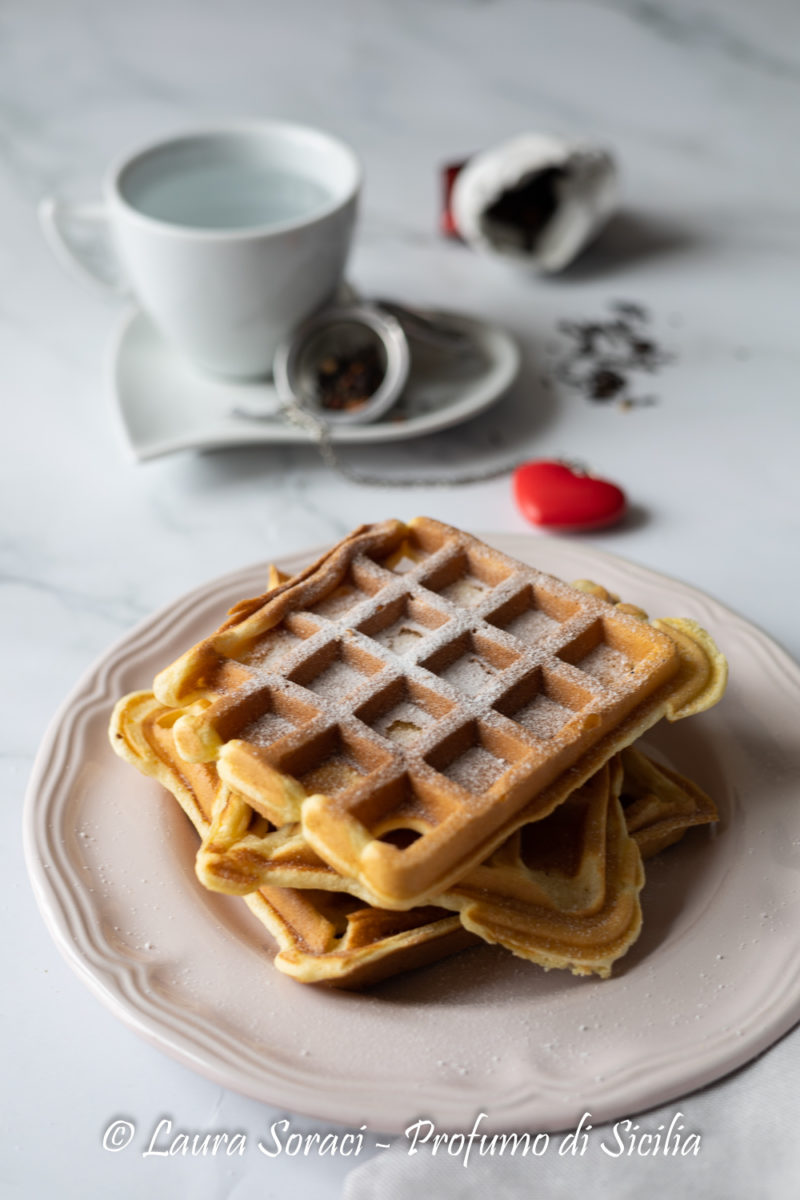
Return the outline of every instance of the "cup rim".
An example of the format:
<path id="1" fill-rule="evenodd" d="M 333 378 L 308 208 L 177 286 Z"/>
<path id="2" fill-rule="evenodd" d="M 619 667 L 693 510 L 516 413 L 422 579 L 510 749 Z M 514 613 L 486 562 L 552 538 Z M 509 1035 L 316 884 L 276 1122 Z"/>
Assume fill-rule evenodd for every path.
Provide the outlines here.
<path id="1" fill-rule="evenodd" d="M 107 201 L 123 210 L 127 218 L 147 228 L 178 237 L 206 240 L 234 241 L 287 233 L 309 227 L 347 207 L 359 193 L 363 180 L 363 167 L 360 159 L 350 145 L 338 137 L 316 127 L 288 121 L 251 119 L 182 128 L 171 134 L 143 143 L 116 159 L 106 174 L 104 188 Z M 343 194 L 305 215 L 278 222 L 268 222 L 229 229 L 186 225 L 151 216 L 138 209 L 125 196 L 120 185 L 123 174 L 137 162 L 152 153 L 182 142 L 223 135 L 254 133 L 275 133 L 313 139 L 325 143 L 339 152 L 348 160 L 352 173 L 352 181 Z"/>

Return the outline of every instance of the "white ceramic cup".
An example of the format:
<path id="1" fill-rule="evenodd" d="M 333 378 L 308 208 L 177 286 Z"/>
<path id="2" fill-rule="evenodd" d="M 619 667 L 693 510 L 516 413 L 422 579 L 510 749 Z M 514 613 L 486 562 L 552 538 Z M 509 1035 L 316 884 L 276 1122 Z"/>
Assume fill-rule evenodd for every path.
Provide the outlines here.
<path id="1" fill-rule="evenodd" d="M 270 374 L 275 351 L 298 324 L 333 298 L 341 281 L 352 235 L 361 181 L 361 167 L 352 149 L 325 133 L 298 125 L 267 121 L 243 123 L 186 133 L 142 147 L 112 167 L 104 182 L 102 204 L 76 204 L 51 197 L 41 202 L 39 213 L 45 235 L 56 256 L 69 268 L 103 287 L 132 294 L 169 341 L 201 369 L 233 378 L 255 378 Z M 112 278 L 91 259 L 104 226 L 120 263 L 119 278 Z M 76 234 L 88 223 L 95 228 L 88 244 Z"/>

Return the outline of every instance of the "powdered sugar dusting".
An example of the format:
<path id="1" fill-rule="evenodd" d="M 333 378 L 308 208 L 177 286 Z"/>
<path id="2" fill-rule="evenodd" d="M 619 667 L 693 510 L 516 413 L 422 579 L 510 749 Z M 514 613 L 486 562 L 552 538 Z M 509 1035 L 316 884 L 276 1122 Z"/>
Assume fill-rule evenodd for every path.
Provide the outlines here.
<path id="1" fill-rule="evenodd" d="M 355 690 L 366 677 L 352 665 L 339 659 L 318 675 L 305 686 L 322 698 L 334 700 L 337 696 L 346 696 Z"/>
<path id="2" fill-rule="evenodd" d="M 388 568 L 395 574 L 402 575 L 407 573 L 417 566 L 418 562 L 405 554 Z"/>
<path id="3" fill-rule="evenodd" d="M 464 575 L 446 587 L 442 589 L 440 593 L 443 597 L 460 606 L 469 608 L 474 606 L 480 602 L 489 589 L 487 585 L 476 577 L 471 575 Z"/>
<path id="4" fill-rule="evenodd" d="M 566 706 L 560 704 L 543 694 L 538 694 L 532 701 L 513 713 L 512 719 L 527 728 L 537 737 L 547 739 L 554 737 L 568 721 L 574 716 L 574 712 Z"/>
<path id="5" fill-rule="evenodd" d="M 508 765 L 481 746 L 473 746 L 443 770 L 443 774 L 470 792 L 479 792 L 489 788 L 502 774 Z"/>
<path id="6" fill-rule="evenodd" d="M 353 584 L 348 582 L 344 582 L 331 592 L 331 594 L 323 599 L 314 606 L 312 611 L 317 614 L 330 619 L 339 617 L 343 615 L 367 598 L 365 593 Z"/>
<path id="7" fill-rule="evenodd" d="M 274 712 L 269 711 L 245 726 L 239 735 L 242 739 L 257 746 L 268 746 L 293 728 L 292 722 Z"/>
<path id="8" fill-rule="evenodd" d="M 403 617 L 384 630 L 375 635 L 375 640 L 394 653 L 401 656 L 408 653 L 416 648 L 430 631 L 417 621 Z"/>
<path id="9" fill-rule="evenodd" d="M 602 642 L 586 656 L 576 664 L 581 670 L 599 680 L 602 684 L 613 686 L 619 683 L 621 678 L 632 673 L 635 667 L 623 653 Z"/>
<path id="10" fill-rule="evenodd" d="M 497 669 L 485 658 L 474 653 L 468 653 L 463 655 L 441 673 L 441 677 L 460 691 L 471 696 L 477 695 L 484 690 L 488 682 L 496 677 L 498 673 Z"/>
<path id="11" fill-rule="evenodd" d="M 553 630 L 558 627 L 558 622 L 540 609 L 529 609 L 515 618 L 505 627 L 507 632 L 523 641 L 533 643 Z"/>
<path id="12" fill-rule="evenodd" d="M 255 645 L 242 656 L 241 660 L 244 665 L 259 668 L 272 668 L 303 640 L 287 628 L 279 628 L 263 635 Z"/>

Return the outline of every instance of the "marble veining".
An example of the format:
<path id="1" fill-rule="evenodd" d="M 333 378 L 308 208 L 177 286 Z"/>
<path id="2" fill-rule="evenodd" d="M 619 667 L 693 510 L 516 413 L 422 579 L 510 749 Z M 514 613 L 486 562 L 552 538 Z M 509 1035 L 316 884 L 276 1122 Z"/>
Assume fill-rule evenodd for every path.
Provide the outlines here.
<path id="1" fill-rule="evenodd" d="M 483 315 L 513 332 L 523 350 L 523 373 L 508 398 L 466 426 L 417 442 L 342 450 L 352 466 L 391 478 L 486 468 L 515 459 L 561 456 L 579 460 L 627 489 L 633 512 L 624 526 L 592 535 L 590 543 L 693 583 L 740 611 L 800 657 L 798 630 L 797 301 L 800 234 L 797 87 L 800 77 L 800 9 L 786 0 L 749 5 L 742 0 L 445 0 L 400 4 L 387 0 L 195 3 L 8 0 L 0 16 L 0 354 L 5 425 L 0 445 L 0 599 L 4 613 L 3 664 L 14 693 L 0 739 L 0 779 L 16 829 L 28 770 L 43 729 L 73 683 L 112 642 L 144 616 L 206 580 L 244 565 L 335 540 L 360 521 L 425 512 L 475 530 L 525 531 L 506 477 L 466 488 L 362 489 L 329 472 L 311 447 L 268 447 L 176 456 L 137 467 L 128 455 L 110 397 L 109 343 L 122 307 L 62 273 L 39 236 L 34 206 L 47 192 L 94 200 L 108 162 L 137 143 L 184 126 L 237 116 L 274 116 L 322 126 L 351 142 L 364 160 L 367 187 L 349 275 L 364 293 Z M 135 1195 L 149 1165 L 163 1190 L 191 1185 L 196 1194 L 264 1195 L 264 1162 L 248 1158 L 235 1185 L 226 1161 L 142 1163 L 135 1150 L 114 1155 L 99 1149 L 104 1125 L 123 1110 L 148 1130 L 165 1111 L 184 1127 L 261 1129 L 280 1116 L 174 1066 L 104 1012 L 58 959 L 34 907 L 19 846 L 13 845 L 2 953 L 15 967 L 7 999 L 8 1172 L 19 1195 L 105 1193 Z M 622 208 L 601 239 L 563 276 L 546 281 L 442 239 L 438 231 L 439 167 L 530 127 L 603 141 L 620 159 Z M 643 303 L 674 349 L 674 363 L 653 381 L 657 404 L 629 412 L 584 401 L 552 380 L 550 350 L 561 320 L 600 317 L 615 298 Z M 340 1194 L 348 1160 L 271 1161 L 268 1186 L 329 1199 Z M 721 1112 L 733 1111 L 756 1067 L 716 1086 Z M 789 1065 L 799 1046 L 796 1032 L 763 1059 Z M 301 1129 L 324 1127 L 293 1117 Z"/>

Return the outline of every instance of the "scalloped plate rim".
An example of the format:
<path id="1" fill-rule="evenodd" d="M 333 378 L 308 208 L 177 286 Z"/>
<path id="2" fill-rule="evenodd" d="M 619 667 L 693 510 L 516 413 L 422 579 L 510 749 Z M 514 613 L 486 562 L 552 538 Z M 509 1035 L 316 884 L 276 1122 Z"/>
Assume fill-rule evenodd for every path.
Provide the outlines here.
<path id="1" fill-rule="evenodd" d="M 71 899 L 66 883 L 43 865 L 39 822 L 55 803 L 51 784 L 49 794 L 42 794 L 65 723 L 81 721 L 80 701 L 87 707 L 86 723 L 96 719 L 96 701 L 113 699 L 103 691 L 104 680 L 126 649 L 171 620 L 174 625 L 168 640 L 175 640 L 175 614 L 191 612 L 195 603 L 230 592 L 232 597 L 267 566 L 255 563 L 205 583 L 160 608 L 115 642 L 84 674 L 54 715 L 34 763 L 25 803 L 24 834 L 26 861 L 36 897 L 47 927 L 70 966 L 110 1010 L 136 1032 L 173 1057 L 217 1082 L 263 1101 L 274 1103 L 326 1120 L 358 1122 L 364 1112 L 373 1112 L 383 1131 L 400 1132 L 408 1118 L 407 1102 L 402 1110 L 389 1094 L 376 1102 L 375 1081 L 352 1082 L 322 1097 L 316 1068 L 306 1069 L 307 1078 L 303 1082 L 303 1064 L 293 1064 L 298 1077 L 287 1082 L 267 1066 L 260 1072 L 215 1055 L 187 1033 L 175 1033 L 154 1006 L 148 1011 L 133 1003 L 98 952 L 73 942 L 66 908 Z M 708 1059 L 662 1064 L 657 1078 L 636 1068 L 633 1079 L 620 1077 L 592 1107 L 596 1119 L 610 1119 L 648 1108 L 711 1082 L 749 1061 L 787 1032 L 800 1018 L 800 989 L 792 978 L 771 1006 L 765 1002 L 733 1041 L 724 1035 Z M 572 541 L 527 534 L 483 534 L 511 555 L 529 558 L 546 546 L 544 557 L 591 559 L 657 588 L 689 599 L 736 626 L 775 659 L 787 681 L 800 690 L 800 669 L 775 641 L 738 613 L 690 585 L 610 553 Z M 509 1091 L 506 1105 L 498 1106 L 500 1129 L 532 1119 L 538 1112 L 530 1084 L 522 1085 L 522 1095 Z M 573 1102 L 539 1077 L 539 1091 L 545 1093 L 551 1120 L 536 1127 L 566 1128 L 576 1107 Z M 452 1110 L 457 1086 L 435 1085 L 428 1094 Z M 317 547 L 280 559 L 289 568 L 312 558 L 324 547 Z M 555 571 L 554 565 L 545 563 L 544 569 Z"/>

